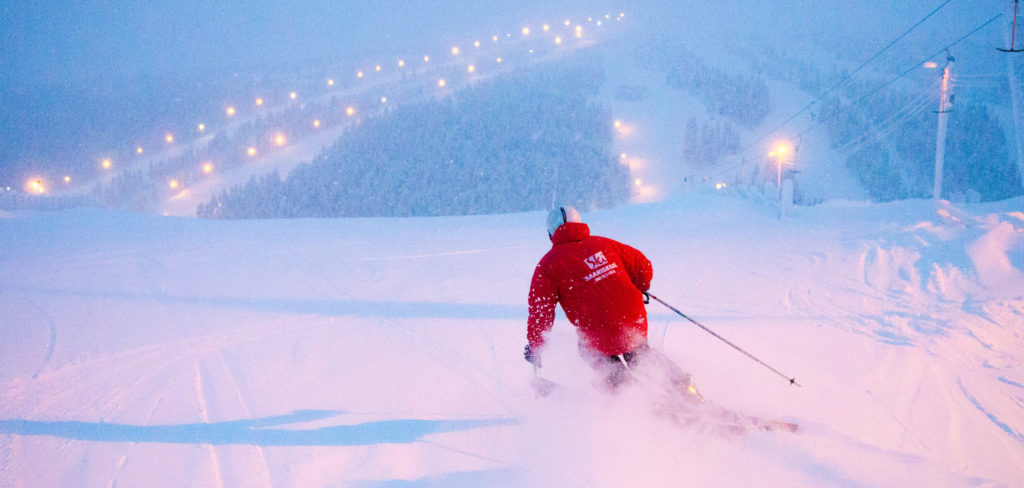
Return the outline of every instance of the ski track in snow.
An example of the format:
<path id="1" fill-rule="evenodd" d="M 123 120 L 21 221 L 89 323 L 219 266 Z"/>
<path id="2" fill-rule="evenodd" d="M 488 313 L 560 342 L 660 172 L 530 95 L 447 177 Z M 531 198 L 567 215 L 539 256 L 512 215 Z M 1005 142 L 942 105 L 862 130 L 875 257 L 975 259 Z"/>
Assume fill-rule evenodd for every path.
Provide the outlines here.
<path id="1" fill-rule="evenodd" d="M 504 396 L 501 392 L 507 387 L 502 380 L 493 375 L 487 375 L 485 371 L 478 367 L 476 362 L 469 359 L 468 355 L 415 330 L 413 326 L 403 326 L 390 319 L 380 319 L 382 324 L 396 342 L 409 347 L 421 355 L 428 357 L 456 376 L 480 395 L 486 395 L 499 402 L 508 414 L 514 410 L 507 404 Z"/>
<path id="2" fill-rule="evenodd" d="M 237 380 L 233 374 L 224 358 L 224 351 L 220 350 L 216 355 L 221 369 L 228 380 L 228 383 L 235 398 L 242 410 L 244 415 L 244 419 L 249 420 L 253 419 L 251 412 L 247 403 L 243 396 Z M 263 447 L 255 444 L 247 447 L 256 459 L 256 466 L 260 477 L 259 482 L 259 486 L 272 486 L 271 477 L 265 453 Z"/>
<path id="3" fill-rule="evenodd" d="M 136 442 L 132 442 L 118 461 L 113 475 L 108 488 L 116 488 L 118 477 L 129 458 L 138 445 Z M 154 414 L 164 400 L 164 396 L 161 394 L 154 402 L 152 408 L 150 408 L 142 425 L 144 427 L 148 427 Z"/>
<path id="4" fill-rule="evenodd" d="M 40 365 L 33 374 L 32 377 L 34 379 L 38 377 L 39 373 L 43 371 L 49 364 L 56 346 L 57 336 L 57 328 L 53 321 L 48 317 L 43 309 L 35 301 L 30 298 L 26 299 L 35 306 L 39 311 L 40 315 L 46 322 L 48 326 L 49 339 L 47 345 L 45 356 L 42 360 Z"/>
<path id="5" fill-rule="evenodd" d="M 197 359 L 194 364 L 195 372 L 195 391 L 199 404 L 201 421 L 206 424 L 210 423 L 209 409 L 207 404 L 203 386 L 203 378 L 200 365 Z M 203 447 L 212 466 L 212 474 L 217 488 L 224 488 L 224 484 L 223 473 L 220 460 L 215 447 L 211 444 L 204 444 Z"/>
<path id="6" fill-rule="evenodd" d="M 1019 443 L 1024 444 L 1024 433 L 1015 429 L 999 418 L 987 409 L 967 390 L 962 381 L 959 381 L 958 384 L 963 394 L 969 402 L 990 420 L 994 424 Z"/>

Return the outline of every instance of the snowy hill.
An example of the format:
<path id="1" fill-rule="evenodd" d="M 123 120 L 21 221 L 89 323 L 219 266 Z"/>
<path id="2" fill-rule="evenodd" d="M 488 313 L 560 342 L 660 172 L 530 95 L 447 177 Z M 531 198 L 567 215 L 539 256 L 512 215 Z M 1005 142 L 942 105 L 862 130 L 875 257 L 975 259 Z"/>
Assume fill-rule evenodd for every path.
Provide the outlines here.
<path id="1" fill-rule="evenodd" d="M 103 119 L 102 139 L 89 135 L 97 124 L 80 114 L 61 118 L 63 131 L 54 128 L 52 113 L 34 106 L 32 97 L 17 97 L 8 128 L 15 152 L 11 165 L 0 165 L 3 208 L 49 208 L 77 205 L 89 197 L 106 206 L 185 216 L 221 192 L 275 170 L 282 175 L 317 156 L 356 122 L 407 103 L 448 96 L 475 81 L 520 72 L 539 62 L 571 59 L 576 48 L 594 49 L 605 59 L 605 81 L 598 101 L 623 126 L 615 135 L 615 150 L 630 167 L 636 202 L 658 201 L 697 183 L 765 186 L 774 167 L 768 156 L 777 141 L 788 141 L 796 152 L 792 163 L 801 204 L 834 199 L 920 198 L 930 188 L 938 71 L 920 68 L 921 61 L 943 62 L 945 45 L 956 55 L 955 87 L 960 109 L 950 130 L 947 197 L 954 201 L 995 200 L 1020 195 L 1016 141 L 1006 71 L 1008 57 L 996 51 L 1010 36 L 1010 2 L 979 7 L 963 0 L 934 5 L 792 0 L 765 3 L 728 0 L 720 2 L 638 2 L 625 9 L 602 2 L 518 2 L 515 6 L 442 3 L 431 13 L 372 2 L 343 15 L 324 5 L 286 12 L 260 6 L 242 26 L 250 38 L 235 38 L 225 46 L 195 46 L 203 57 L 247 58 L 242 73 L 230 64 L 213 72 L 183 58 L 172 66 L 181 86 L 157 74 L 164 84 L 129 83 L 130 105 L 120 88 L 108 90 L 121 109 Z M 693 65 L 714 73 L 696 81 L 726 89 L 708 91 L 670 81 Z M 723 105 L 748 105 L 765 114 L 739 121 L 715 111 Z M 838 102 L 844 113 L 839 129 L 823 125 L 822 114 Z M 201 24 L 207 28 L 242 5 L 212 8 Z M 87 65 L 95 52 L 124 46 L 83 46 L 74 66 Z M 188 13 L 166 13 L 169 33 L 178 23 L 199 29 Z M 309 24 L 309 32 L 284 43 L 280 28 Z M 722 129 L 730 136 L 693 143 L 699 129 Z M 758 97 L 727 100 L 752 79 Z M 74 86 L 62 98 L 90 85 L 75 77 L 53 82 Z M 40 89 L 43 103 L 63 105 L 52 90 Z M 32 201 L 40 192 L 72 199 L 54 202 Z M 64 28 L 83 29 L 104 19 L 100 16 Z M 38 35 L 29 24 L 17 24 L 16 34 Z M 861 98 L 883 83 L 887 88 L 878 96 Z M 127 120 L 141 127 L 113 127 L 116 120 Z M 19 58 L 29 79 L 33 62 Z M 263 16 L 282 20 L 261 26 Z M 139 42 L 153 44 L 148 31 Z M 213 39 L 226 34 L 214 28 Z M 447 78 L 443 90 L 434 83 Z M 116 72 L 103 77 L 118 81 Z"/>
<path id="2" fill-rule="evenodd" d="M 572 328 L 559 317 L 542 374 L 576 392 L 560 398 L 537 398 L 529 386 L 533 372 L 520 356 L 525 339 L 526 293 L 534 263 L 548 248 L 540 213 L 447 218 L 230 221 L 205 221 L 84 209 L 55 212 L 0 213 L 0 351 L 7 366 L 0 371 L 0 486 L 680 486 L 1020 486 L 1024 481 L 1024 217 L 1021 200 L 960 207 L 917 201 L 883 204 L 836 202 L 798 209 L 778 220 L 774 209 L 736 195 L 695 193 L 665 201 L 584 214 L 595 233 L 624 240 L 644 251 L 655 264 L 654 293 L 800 381 L 797 389 L 655 303 L 649 306 L 652 342 L 691 373 L 707 398 L 732 410 L 800 422 L 801 433 L 755 433 L 735 440 L 683 429 L 654 414 L 634 389 L 613 398 L 591 391 L 589 370 L 576 355 Z"/>
<path id="3" fill-rule="evenodd" d="M 956 1 L 934 6 L 889 2 L 638 1 L 615 28 L 596 36 L 578 2 L 444 4 L 431 13 L 370 1 L 351 14 L 326 5 L 291 13 L 264 6 L 224 33 L 220 21 L 248 11 L 248 2 L 218 7 L 200 23 L 218 34 L 207 38 L 173 27 L 194 24 L 190 14 L 139 9 L 123 34 L 158 17 L 179 48 L 229 36 L 232 44 L 210 48 L 192 45 L 210 65 L 273 42 L 277 60 L 299 52 L 315 69 L 268 68 L 265 85 L 235 87 L 230 76 L 215 91 L 239 113 L 227 117 L 220 100 L 206 100 L 219 118 L 200 130 L 193 119 L 172 121 L 191 133 L 165 143 L 162 130 L 127 144 L 110 172 L 69 158 L 71 205 L 81 205 L 93 188 L 76 176 L 89 174 L 97 186 L 154 164 L 152 215 L 83 207 L 56 211 L 0 210 L 0 468 L 0 487 L 235 486 L 476 487 L 877 486 L 1024 487 L 1024 196 L 980 205 L 918 200 L 873 204 L 823 129 L 800 138 L 799 184 L 807 206 L 776 208 L 774 186 L 734 185 L 766 162 L 766 143 L 806 131 L 818 122 L 798 110 L 937 6 L 936 15 L 861 73 L 850 100 L 975 28 L 1006 7 Z M 540 375 L 563 386 L 559 394 L 541 399 L 530 386 L 535 372 L 522 360 L 529 278 L 548 246 L 541 212 L 454 217 L 213 221 L 160 215 L 193 216 L 197 205 L 255 175 L 289 171 L 319 154 L 361 117 L 390 110 L 390 103 L 445 97 L 463 84 L 531 67 L 529 45 L 549 39 L 546 62 L 570 59 L 576 46 L 601 52 L 605 80 L 595 100 L 615 118 L 613 153 L 622 154 L 636 192 L 628 205 L 583 214 L 594 233 L 621 240 L 642 250 L 654 263 L 653 293 L 800 382 L 799 389 L 656 303 L 649 304 L 651 342 L 691 374 L 706 399 L 732 411 L 799 423 L 799 434 L 757 432 L 731 438 L 675 424 L 652 409 L 642 385 L 612 396 L 594 391 L 592 373 L 577 355 L 576 336 L 560 311 Z M 710 113 L 721 94 L 672 85 L 681 67 L 703 66 L 720 78 L 767 87 L 753 118 L 734 121 L 742 153 L 714 166 L 689 160 L 686 124 L 721 124 L 727 117 Z M 1000 54 L 1003 20 L 956 45 L 964 106 L 975 98 L 994 108 L 991 119 L 1010 126 Z M 67 126 L 52 130 L 50 112 L 39 110 L 34 124 L 7 124 L 27 154 L 56 131 L 73 153 L 89 130 Z M 87 38 L 78 29 L 103 30 L 107 15 L 78 19 L 80 8 L 46 29 L 33 29 L 27 6 L 16 29 L 34 40 Z M 265 148 L 232 167 L 219 162 L 201 170 L 190 151 L 216 145 L 241 158 L 225 140 L 240 134 Z M 353 72 L 425 51 L 433 56 L 426 78 L 392 73 L 360 85 Z M 474 72 L 447 50 L 493 32 L 509 32 Z M 564 15 L 588 27 L 579 45 L 551 48 L 554 35 L 535 27 Z M 84 45 L 40 64 L 44 69 L 65 62 L 92 73 L 97 46 Z M 307 126 L 285 145 L 262 136 L 284 119 Z M 172 51 L 158 63 L 186 77 L 200 69 Z M 893 119 L 934 106 L 926 93 L 905 108 L 895 95 Z M 901 83 L 913 93 L 929 88 L 930 73 L 915 73 Z M 349 75 L 328 86 L 324 53 Z M 295 26 L 309 24 L 312 47 L 289 42 Z M 28 159 L 3 175 L 21 186 Z M 310 119 L 320 107 L 334 111 L 315 132 Z M 99 47 L 135 60 L 136 45 Z M 914 156 L 931 157 L 932 125 Z M 3 189 L 16 206 L 34 197 L 26 191 Z M 167 186 L 178 164 L 189 166 L 190 176 Z M 64 168 L 42 168 L 58 187 Z M 889 118 L 890 106 L 880 102 L 871 117 Z M 16 97 L 14 114 L 38 111 Z M 346 112 L 352 99 L 376 108 Z M 52 106 L 74 96 L 42 95 Z M 148 118 L 128 110 L 110 119 Z M 79 33 L 48 37 L 53 27 Z M 293 83 L 310 88 L 291 98 Z M 596 12 L 619 11 L 585 1 Z M 898 127 L 870 127 L 888 136 Z M 153 46 L 148 30 L 138 43 Z M 121 187 L 138 191 L 131 177 Z"/>

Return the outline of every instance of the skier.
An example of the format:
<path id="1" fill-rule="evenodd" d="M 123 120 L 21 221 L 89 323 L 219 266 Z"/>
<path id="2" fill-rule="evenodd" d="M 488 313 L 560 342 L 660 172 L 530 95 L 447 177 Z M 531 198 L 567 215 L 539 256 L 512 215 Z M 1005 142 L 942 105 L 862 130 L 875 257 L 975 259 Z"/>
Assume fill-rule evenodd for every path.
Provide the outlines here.
<path id="1" fill-rule="evenodd" d="M 664 356 L 649 347 L 647 340 L 648 325 L 644 298 L 653 277 L 652 264 L 640 251 L 612 239 L 592 235 L 576 209 L 570 206 L 562 206 L 550 212 L 547 219 L 547 231 L 553 246 L 539 262 L 533 274 L 529 296 L 528 341 L 524 353 L 526 360 L 540 368 L 545 335 L 553 326 L 556 304 L 560 304 L 570 322 L 577 328 L 580 354 L 592 368 L 596 370 L 611 391 L 632 380 L 640 370 L 647 377 L 657 376 L 677 391 L 687 392 L 691 399 L 700 399 L 687 374 Z"/>

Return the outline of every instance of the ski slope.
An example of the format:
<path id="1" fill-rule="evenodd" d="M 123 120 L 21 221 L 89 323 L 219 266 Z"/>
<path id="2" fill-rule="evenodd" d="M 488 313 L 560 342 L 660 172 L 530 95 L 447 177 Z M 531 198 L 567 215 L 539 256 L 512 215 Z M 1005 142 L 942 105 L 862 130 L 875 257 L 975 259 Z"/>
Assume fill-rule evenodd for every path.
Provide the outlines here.
<path id="1" fill-rule="evenodd" d="M 690 373 L 707 398 L 735 411 L 799 422 L 800 434 L 758 433 L 731 440 L 681 428 L 652 413 L 633 389 L 613 397 L 593 392 L 590 371 L 576 355 L 574 333 L 559 313 L 542 374 L 573 391 L 557 398 L 537 398 L 529 386 L 534 372 L 521 356 L 525 337 L 526 295 L 533 266 L 548 247 L 541 213 L 441 218 L 260 221 L 208 221 L 87 209 L 0 213 L 0 474 L 0 487 L 225 486 L 566 486 L 571 487 L 666 486 L 1024 486 L 1024 200 L 964 206 L 918 201 L 878 204 L 839 201 L 793 209 L 779 220 L 773 207 L 739 194 L 692 192 L 663 201 L 583 214 L 594 233 L 623 240 L 647 253 L 656 266 L 652 292 L 797 380 L 797 388 L 656 304 L 650 304 L 650 340 Z"/>

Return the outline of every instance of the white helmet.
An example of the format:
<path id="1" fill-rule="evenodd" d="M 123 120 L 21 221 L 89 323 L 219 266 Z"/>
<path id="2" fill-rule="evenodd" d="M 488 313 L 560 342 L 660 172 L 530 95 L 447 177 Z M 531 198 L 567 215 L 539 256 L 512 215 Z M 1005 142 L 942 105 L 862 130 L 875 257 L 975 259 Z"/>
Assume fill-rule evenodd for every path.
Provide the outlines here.
<path id="1" fill-rule="evenodd" d="M 581 223 L 582 219 L 579 212 L 574 207 L 568 206 L 563 206 L 550 211 L 547 218 L 547 229 L 549 236 L 553 236 L 556 230 L 564 223 L 570 222 Z"/>

